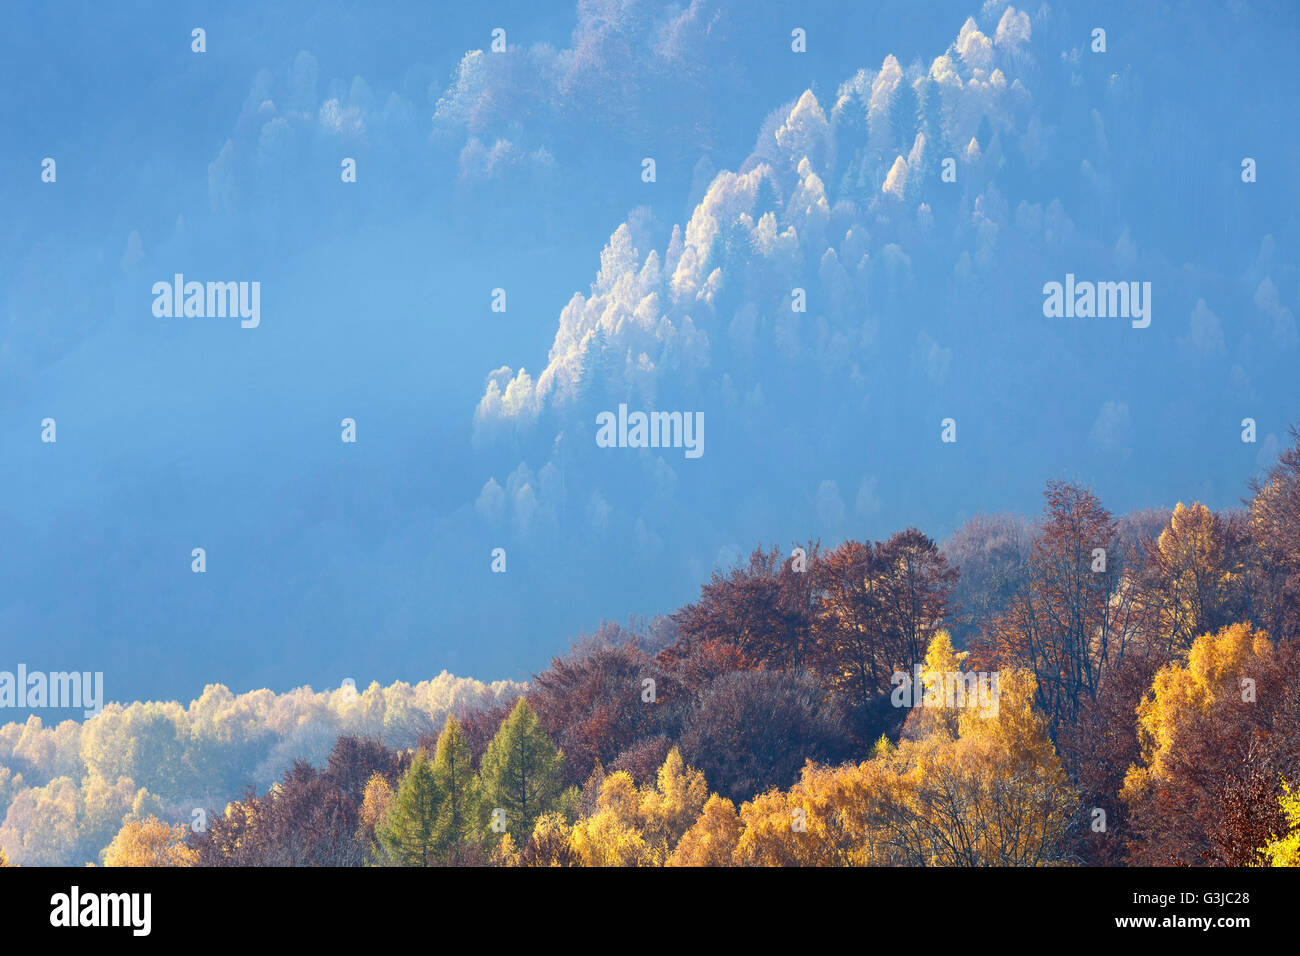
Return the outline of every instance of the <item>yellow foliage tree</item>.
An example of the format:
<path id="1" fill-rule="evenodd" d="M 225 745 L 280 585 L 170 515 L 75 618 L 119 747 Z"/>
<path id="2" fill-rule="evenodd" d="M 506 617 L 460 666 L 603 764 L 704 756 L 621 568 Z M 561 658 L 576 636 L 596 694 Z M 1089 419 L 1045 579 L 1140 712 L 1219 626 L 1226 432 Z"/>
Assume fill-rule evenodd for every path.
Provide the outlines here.
<path id="1" fill-rule="evenodd" d="M 672 747 L 657 774 L 656 787 L 647 787 L 641 792 L 639 812 L 646 839 L 660 862 L 664 862 L 685 833 L 699 818 L 709 796 L 707 784 L 702 772 L 686 766 L 677 747 Z"/>
<path id="2" fill-rule="evenodd" d="M 882 812 L 889 802 L 884 797 L 896 783 L 884 762 L 875 760 L 831 769 L 807 762 L 799 779 L 788 792 L 773 790 L 743 804 L 739 815 L 744 826 L 735 854 L 736 863 L 753 866 L 853 866 L 881 865 L 893 862 L 889 840 L 883 832 L 886 822 Z"/>
<path id="3" fill-rule="evenodd" d="M 151 815 L 142 821 L 127 821 L 104 852 L 103 863 L 109 867 L 162 867 L 193 866 L 197 857 L 197 853 L 186 845 L 188 830 L 184 825 L 171 826 Z"/>
<path id="4" fill-rule="evenodd" d="M 682 836 L 667 862 L 667 866 L 686 867 L 715 867 L 731 865 L 741 833 L 741 825 L 734 804 L 729 800 L 714 793 L 708 798 L 698 819 Z"/>
<path id="5" fill-rule="evenodd" d="M 976 701 L 967 692 L 962 667 L 968 653 L 956 651 L 946 630 L 939 630 L 930 642 L 921 674 L 921 687 L 913 690 L 922 706 L 915 706 L 909 715 L 907 736 L 916 739 L 927 737 L 940 730 L 954 739 L 958 734 L 958 719 L 963 710 L 974 705 Z"/>
<path id="6" fill-rule="evenodd" d="M 709 796 L 707 784 L 701 772 L 685 765 L 678 748 L 673 747 L 658 772 L 655 784 L 638 789 L 630 775 L 622 771 L 607 775 L 600 784 L 594 813 L 574 824 L 570 836 L 571 847 L 585 866 L 664 866 L 683 836 L 700 818 Z"/>
<path id="7" fill-rule="evenodd" d="M 1255 630 L 1246 622 L 1223 627 L 1217 634 L 1206 634 L 1196 639 L 1187 652 L 1185 661 L 1176 661 L 1161 668 L 1137 709 L 1141 763 L 1133 765 L 1127 773 L 1121 795 L 1130 805 L 1139 802 L 1150 788 L 1168 778 L 1181 733 L 1190 718 L 1208 711 L 1224 694 L 1240 693 L 1240 676 L 1249 661 L 1266 658 L 1273 650 L 1265 632 Z"/>
<path id="8" fill-rule="evenodd" d="M 1051 742 L 1046 717 L 1035 708 L 1036 678 L 1027 668 L 1009 668 L 987 678 L 992 684 L 992 700 L 970 704 L 959 712 L 957 740 L 946 740 L 936 735 L 915 744 L 905 740 L 889 760 L 901 779 L 895 791 L 894 828 L 907 837 L 897 847 L 910 862 L 937 865 L 1039 865 L 1059 861 L 1064 835 L 1077 808 L 1077 799 Z"/>
<path id="9" fill-rule="evenodd" d="M 389 781 L 381 774 L 376 772 L 371 775 L 364 789 L 362 805 L 360 809 L 360 818 L 362 826 L 372 834 L 377 826 L 384 819 L 393 800 L 394 791 Z"/>
<path id="10" fill-rule="evenodd" d="M 384 822 L 394 798 L 394 790 L 390 782 L 380 773 L 374 771 L 368 780 L 363 792 L 362 804 L 359 811 L 360 820 L 358 830 L 374 861 L 383 861 L 383 850 L 376 837 L 377 830 Z"/>
<path id="11" fill-rule="evenodd" d="M 1041 865 L 1062 861 L 1064 836 L 1077 808 L 1077 800 L 1052 744 L 1045 717 L 1032 706 L 1037 684 L 1030 670 L 1017 668 L 1003 671 L 979 693 L 971 694 L 967 683 L 961 701 L 944 692 L 926 698 L 937 713 L 928 721 L 913 721 L 912 732 L 895 747 L 886 740 L 877 743 L 871 761 L 831 769 L 807 763 L 798 782 L 788 791 L 770 791 L 741 806 L 743 828 L 735 854 L 736 863 L 765 866 L 800 865 Z M 944 633 L 932 639 L 924 673 L 933 677 L 959 673 L 962 660 Z"/>
<path id="12" fill-rule="evenodd" d="M 1272 867 L 1293 867 L 1300 866 L 1300 792 L 1294 791 L 1289 783 L 1283 778 L 1282 785 L 1284 792 L 1278 799 L 1289 830 L 1280 837 L 1276 836 L 1259 851 Z"/>
<path id="13" fill-rule="evenodd" d="M 640 825 L 640 796 L 633 780 L 627 772 L 620 771 L 608 775 L 601 787 L 595 813 L 590 817 L 576 821 L 571 834 L 571 845 L 585 866 L 638 866 L 651 865 L 654 861 Z"/>
<path id="14" fill-rule="evenodd" d="M 489 859 L 493 866 L 518 866 L 520 861 L 520 853 L 510 833 L 506 832 L 502 836 L 500 841 L 490 852 Z"/>
<path id="15" fill-rule="evenodd" d="M 1204 505 L 1198 502 L 1187 508 L 1179 501 L 1171 515 L 1168 524 L 1159 537 L 1153 555 L 1154 585 L 1151 589 L 1156 615 L 1156 634 L 1166 650 L 1181 651 L 1189 647 L 1196 637 L 1215 625 L 1220 610 L 1228 600 L 1230 589 L 1239 576 L 1231 568 L 1219 519 Z"/>
<path id="16" fill-rule="evenodd" d="M 559 810 L 541 814 L 536 821 L 531 836 L 515 851 L 512 844 L 505 862 L 512 866 L 527 867 L 565 867 L 582 865 L 582 860 L 572 845 L 572 826 L 565 811 Z"/>
<path id="17" fill-rule="evenodd" d="M 771 790 L 743 803 L 740 809 L 741 832 L 734 855 L 735 863 L 747 866 L 803 866 L 816 864 L 817 854 L 800 828 L 802 811 L 796 785 L 791 791 Z"/>

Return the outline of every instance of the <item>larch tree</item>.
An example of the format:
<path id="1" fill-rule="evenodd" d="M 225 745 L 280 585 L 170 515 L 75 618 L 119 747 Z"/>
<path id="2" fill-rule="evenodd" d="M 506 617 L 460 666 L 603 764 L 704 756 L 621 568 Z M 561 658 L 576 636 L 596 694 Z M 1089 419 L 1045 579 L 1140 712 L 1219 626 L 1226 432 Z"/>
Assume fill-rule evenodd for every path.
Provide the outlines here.
<path id="1" fill-rule="evenodd" d="M 377 828 L 377 838 L 388 864 L 400 866 L 432 866 L 438 859 L 438 818 L 443 800 L 433 766 L 426 753 L 420 750 L 403 777 L 385 817 Z"/>
<path id="2" fill-rule="evenodd" d="M 394 797 L 394 791 L 392 786 L 384 775 L 375 771 L 367 782 L 363 793 L 360 811 L 360 835 L 365 845 L 371 849 L 373 855 L 382 857 L 382 849 L 377 842 L 377 832 L 387 815 Z"/>
<path id="3" fill-rule="evenodd" d="M 558 808 L 563 791 L 564 754 L 552 742 L 540 725 L 537 716 L 525 698 L 521 697 L 488 746 L 480 765 L 485 804 L 491 822 L 500 818 L 497 811 L 504 812 L 504 826 L 516 835 L 517 845 L 527 840 L 538 817 L 543 813 Z"/>
<path id="4" fill-rule="evenodd" d="M 640 800 L 640 818 L 649 843 L 654 847 L 658 862 L 663 863 L 685 833 L 700 816 L 709 795 L 708 787 L 703 774 L 699 770 L 686 766 L 678 747 L 672 747 L 658 772 L 655 785 L 643 788 Z"/>
<path id="5" fill-rule="evenodd" d="M 1144 585 L 1142 598 L 1153 614 L 1146 625 L 1150 632 L 1149 645 L 1163 653 L 1179 653 L 1186 650 L 1198 635 L 1219 629 L 1229 623 L 1235 607 L 1234 595 L 1243 576 L 1234 566 L 1225 523 L 1199 501 L 1188 507 L 1179 502 L 1171 514 L 1167 525 L 1149 550 L 1144 574 L 1140 575 Z"/>
<path id="6" fill-rule="evenodd" d="M 434 840 L 439 860 L 454 864 L 462 861 L 467 848 L 470 844 L 481 846 L 485 843 L 486 821 L 482 812 L 481 787 L 473 769 L 468 743 L 457 720 L 449 714 L 439 739 L 431 770 L 435 787 L 441 802 L 437 812 Z"/>

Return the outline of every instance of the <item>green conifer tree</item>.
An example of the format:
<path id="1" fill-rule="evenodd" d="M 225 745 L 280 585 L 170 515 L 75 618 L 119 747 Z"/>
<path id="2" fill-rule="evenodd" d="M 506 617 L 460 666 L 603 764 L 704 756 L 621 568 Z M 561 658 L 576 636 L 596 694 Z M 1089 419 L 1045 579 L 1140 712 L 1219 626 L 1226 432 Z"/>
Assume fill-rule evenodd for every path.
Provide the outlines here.
<path id="1" fill-rule="evenodd" d="M 433 766 L 425 752 L 421 750 L 416 755 L 410 767 L 403 777 L 384 822 L 377 828 L 376 836 L 387 863 L 399 866 L 430 866 L 437 861 L 437 828 L 439 811 L 444 801 L 440 793 Z"/>
<path id="2" fill-rule="evenodd" d="M 439 860 L 454 864 L 461 862 L 467 847 L 473 844 L 482 845 L 485 841 L 487 818 L 482 812 L 481 785 L 473 770 L 470 749 L 460 724 L 450 714 L 439 737 L 432 766 L 432 772 L 436 788 L 442 799 L 436 818 L 434 842 Z"/>
<path id="3" fill-rule="evenodd" d="M 522 845 L 531 835 L 536 820 L 542 813 L 559 809 L 563 792 L 562 775 L 564 756 L 555 746 L 542 728 L 535 713 L 522 696 L 490 743 L 482 759 L 480 769 L 490 826 L 492 814 L 499 809 L 504 811 L 505 825 L 517 844 Z"/>

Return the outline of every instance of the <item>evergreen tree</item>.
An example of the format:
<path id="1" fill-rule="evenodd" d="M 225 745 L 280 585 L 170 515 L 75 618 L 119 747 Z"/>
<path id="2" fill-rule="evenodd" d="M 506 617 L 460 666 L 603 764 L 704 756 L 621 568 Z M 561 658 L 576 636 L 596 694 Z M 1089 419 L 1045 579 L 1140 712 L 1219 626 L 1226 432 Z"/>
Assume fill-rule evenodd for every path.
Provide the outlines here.
<path id="1" fill-rule="evenodd" d="M 438 817 L 442 801 L 433 765 L 422 749 L 416 755 L 409 769 L 403 777 L 386 817 L 377 829 L 376 836 L 389 864 L 401 866 L 429 866 L 436 862 Z"/>
<path id="2" fill-rule="evenodd" d="M 488 746 L 481 763 L 481 775 L 489 816 L 498 809 L 504 810 L 506 827 L 516 835 L 516 840 L 521 846 L 531 835 L 535 821 L 541 814 L 559 808 L 562 791 L 563 752 L 557 749 L 541 727 L 537 717 L 525 698 L 521 698 Z"/>
<path id="3" fill-rule="evenodd" d="M 777 192 L 773 178 L 769 176 L 763 176 L 760 180 L 756 192 L 756 197 L 753 209 L 753 218 L 756 222 L 766 212 L 773 212 L 778 221 L 778 225 L 781 225 L 783 204 L 780 196 Z"/>
<path id="4" fill-rule="evenodd" d="M 454 864 L 460 862 L 467 844 L 483 842 L 486 820 L 481 810 L 481 786 L 472 769 L 472 758 L 467 740 L 458 721 L 450 714 L 439 737 L 432 766 L 432 774 L 441 802 L 436 818 L 434 841 L 439 859 Z"/>
<path id="5" fill-rule="evenodd" d="M 624 361 L 620 356 L 618 348 L 610 343 L 608 334 L 604 328 L 597 327 L 584 349 L 577 387 L 578 400 L 584 411 L 606 410 L 627 398 L 624 370 Z"/>

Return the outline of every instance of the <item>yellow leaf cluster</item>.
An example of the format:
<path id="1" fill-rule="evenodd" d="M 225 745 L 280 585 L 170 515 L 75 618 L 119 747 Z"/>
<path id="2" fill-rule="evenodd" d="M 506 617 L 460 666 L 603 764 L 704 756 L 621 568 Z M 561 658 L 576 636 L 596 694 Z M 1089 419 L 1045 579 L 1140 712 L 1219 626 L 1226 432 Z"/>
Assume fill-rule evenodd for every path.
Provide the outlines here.
<path id="1" fill-rule="evenodd" d="M 1133 765 L 1127 773 L 1121 796 L 1130 803 L 1139 800 L 1146 789 L 1168 776 L 1169 766 L 1180 736 L 1192 717 L 1207 712 L 1215 702 L 1228 695 L 1242 693 L 1242 678 L 1248 664 L 1262 660 L 1272 653 L 1272 646 L 1267 635 L 1244 622 L 1225 627 L 1216 634 L 1204 634 L 1194 641 L 1182 660 L 1168 664 L 1156 674 L 1151 688 L 1137 708 L 1139 741 L 1141 745 L 1141 763 Z"/>
<path id="2" fill-rule="evenodd" d="M 194 865 L 197 855 L 185 842 L 189 832 L 183 824 L 171 826 L 151 815 L 142 821 L 127 821 L 104 852 L 104 865 L 110 867 L 170 867 Z"/>

